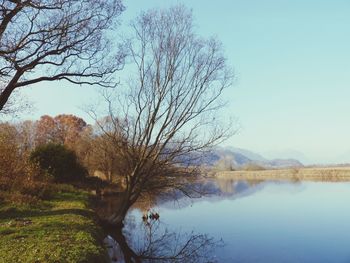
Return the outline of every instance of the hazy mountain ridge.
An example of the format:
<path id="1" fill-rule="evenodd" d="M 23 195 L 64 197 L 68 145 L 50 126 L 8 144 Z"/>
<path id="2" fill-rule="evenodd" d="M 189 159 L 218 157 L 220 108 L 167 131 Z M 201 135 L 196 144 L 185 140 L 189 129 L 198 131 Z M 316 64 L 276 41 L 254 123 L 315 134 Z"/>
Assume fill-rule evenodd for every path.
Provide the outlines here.
<path id="1" fill-rule="evenodd" d="M 296 159 L 289 158 L 287 159 L 268 159 L 259 154 L 253 152 L 245 149 L 230 147 L 221 147 L 217 148 L 210 153 L 205 155 L 202 159 L 202 163 L 209 166 L 224 166 L 221 168 L 233 168 L 231 169 L 241 168 L 249 165 L 253 165 L 260 166 L 266 168 L 283 168 L 300 167 L 304 167 L 303 163 Z"/>

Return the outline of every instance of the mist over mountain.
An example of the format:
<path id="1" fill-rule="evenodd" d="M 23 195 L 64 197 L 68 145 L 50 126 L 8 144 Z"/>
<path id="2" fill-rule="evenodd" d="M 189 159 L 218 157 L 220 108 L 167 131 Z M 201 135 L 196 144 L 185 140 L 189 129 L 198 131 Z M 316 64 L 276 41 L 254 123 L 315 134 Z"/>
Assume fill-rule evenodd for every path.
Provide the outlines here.
<path id="1" fill-rule="evenodd" d="M 305 164 L 309 165 L 310 164 L 314 164 L 315 162 L 315 160 L 313 160 L 308 157 L 303 153 L 297 150 L 293 149 L 283 149 L 281 150 L 277 150 L 273 151 L 263 152 L 263 154 L 266 158 L 271 159 L 295 159 L 301 162 L 305 165 Z"/>
<path id="2" fill-rule="evenodd" d="M 211 152 L 207 154 L 201 159 L 201 163 L 208 166 L 222 166 L 222 168 L 231 169 L 237 169 L 245 167 L 251 165 L 260 166 L 263 168 L 281 168 L 302 167 L 304 166 L 302 162 L 296 159 L 292 158 L 283 158 L 269 159 L 257 153 L 244 149 L 232 147 L 218 147 Z"/>

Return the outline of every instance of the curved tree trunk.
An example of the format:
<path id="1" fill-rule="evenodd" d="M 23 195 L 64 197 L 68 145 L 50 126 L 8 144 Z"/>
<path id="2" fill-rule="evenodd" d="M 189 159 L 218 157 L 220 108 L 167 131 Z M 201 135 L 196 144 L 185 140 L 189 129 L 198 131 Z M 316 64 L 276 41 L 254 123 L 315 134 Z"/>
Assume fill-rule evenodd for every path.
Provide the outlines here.
<path id="1" fill-rule="evenodd" d="M 122 199 L 120 206 L 117 210 L 117 211 L 107 218 L 108 223 L 115 226 L 119 227 L 123 227 L 123 222 L 129 209 L 133 204 L 135 202 L 130 201 L 129 195 L 127 193 Z"/>
<path id="2" fill-rule="evenodd" d="M 111 236 L 116 240 L 119 245 L 122 252 L 124 256 L 124 259 L 126 263 L 141 263 L 141 257 L 134 252 L 129 246 L 122 232 L 122 228 L 116 228 L 111 232 Z"/>

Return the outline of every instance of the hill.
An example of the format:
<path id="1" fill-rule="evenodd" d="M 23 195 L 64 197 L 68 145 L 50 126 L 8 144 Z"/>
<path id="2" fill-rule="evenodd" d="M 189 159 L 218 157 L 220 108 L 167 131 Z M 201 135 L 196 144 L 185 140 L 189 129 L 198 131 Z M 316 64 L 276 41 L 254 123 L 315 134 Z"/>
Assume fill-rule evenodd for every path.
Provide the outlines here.
<path id="1" fill-rule="evenodd" d="M 268 169 L 288 168 L 305 167 L 299 160 L 293 159 L 274 159 L 270 160 L 258 154 L 251 151 L 239 148 L 229 147 L 221 147 L 215 149 L 201 158 L 201 163 L 207 166 L 213 167 L 216 166 L 222 169 L 243 169 L 249 166 L 253 166 Z"/>

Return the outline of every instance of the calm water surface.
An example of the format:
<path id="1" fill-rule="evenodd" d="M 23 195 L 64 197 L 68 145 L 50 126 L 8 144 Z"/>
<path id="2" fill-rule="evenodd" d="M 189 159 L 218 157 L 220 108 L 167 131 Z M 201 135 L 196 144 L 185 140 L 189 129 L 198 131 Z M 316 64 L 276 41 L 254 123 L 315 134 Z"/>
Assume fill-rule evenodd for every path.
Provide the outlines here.
<path id="1" fill-rule="evenodd" d="M 190 200 L 183 198 L 176 202 L 171 201 L 161 202 L 152 209 L 160 214 L 160 219 L 153 231 L 158 233 L 158 237 L 165 231 L 177 234 L 182 237 L 188 237 L 192 234 L 203 234 L 217 241 L 223 241 L 210 252 L 215 260 L 219 262 L 259 262 L 263 263 L 282 262 L 350 262 L 350 183 L 318 182 L 252 182 L 225 180 L 217 180 L 210 182 L 217 193 L 213 196 Z M 145 244 L 144 224 L 141 209 L 135 208 L 129 213 L 125 231 L 127 238 L 135 249 Z M 175 244 L 168 244 L 170 247 Z"/>

